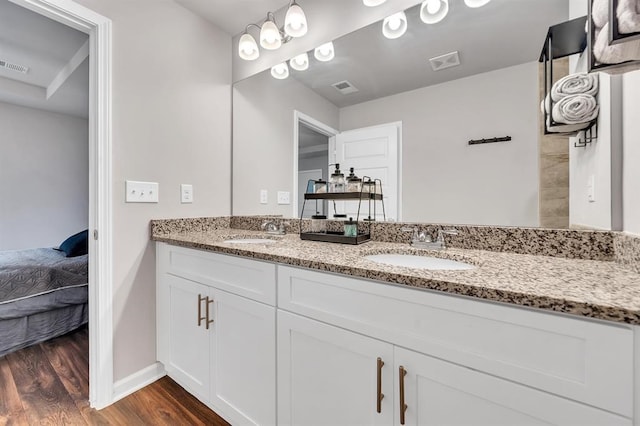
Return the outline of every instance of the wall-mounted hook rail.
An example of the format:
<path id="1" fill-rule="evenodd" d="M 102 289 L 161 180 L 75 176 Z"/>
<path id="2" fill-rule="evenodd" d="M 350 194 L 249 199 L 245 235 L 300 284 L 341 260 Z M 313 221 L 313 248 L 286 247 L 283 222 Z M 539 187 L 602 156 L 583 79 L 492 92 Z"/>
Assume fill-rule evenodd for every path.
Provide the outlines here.
<path id="1" fill-rule="evenodd" d="M 574 143 L 574 147 L 585 147 L 592 142 L 597 139 L 598 135 L 597 128 L 597 124 L 594 124 L 587 129 L 578 133 L 578 141 Z"/>
<path id="2" fill-rule="evenodd" d="M 484 144 L 488 143 L 503 142 L 510 141 L 513 139 L 509 136 L 504 136 L 506 137 L 496 137 L 487 139 L 483 139 L 469 140 L 468 143 L 469 145 Z"/>

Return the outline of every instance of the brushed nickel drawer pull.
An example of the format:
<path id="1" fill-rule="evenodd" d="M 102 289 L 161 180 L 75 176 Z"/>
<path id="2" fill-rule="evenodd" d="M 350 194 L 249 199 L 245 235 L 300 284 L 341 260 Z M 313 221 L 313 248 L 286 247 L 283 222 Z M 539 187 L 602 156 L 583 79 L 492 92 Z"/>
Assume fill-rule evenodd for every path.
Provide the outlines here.
<path id="1" fill-rule="evenodd" d="M 214 301 L 211 297 L 211 300 L 207 295 L 206 300 L 206 321 L 205 325 L 207 330 L 209 329 L 210 324 L 214 322 L 214 320 L 212 319 L 210 319 L 210 306 Z"/>
<path id="2" fill-rule="evenodd" d="M 405 413 L 407 409 L 407 405 L 405 402 L 405 397 L 404 378 L 407 373 L 404 367 L 400 365 L 399 370 L 399 382 L 400 404 L 400 424 L 403 425 L 405 424 Z"/>
<path id="3" fill-rule="evenodd" d="M 381 413 L 381 404 L 384 397 L 384 395 L 382 392 L 382 368 L 384 364 L 383 360 L 379 357 L 377 359 L 377 413 Z"/>
<path id="4" fill-rule="evenodd" d="M 202 323 L 203 320 L 205 320 L 205 317 L 202 316 L 202 302 L 207 298 L 202 296 L 201 294 L 198 294 L 198 327 L 200 327 Z"/>

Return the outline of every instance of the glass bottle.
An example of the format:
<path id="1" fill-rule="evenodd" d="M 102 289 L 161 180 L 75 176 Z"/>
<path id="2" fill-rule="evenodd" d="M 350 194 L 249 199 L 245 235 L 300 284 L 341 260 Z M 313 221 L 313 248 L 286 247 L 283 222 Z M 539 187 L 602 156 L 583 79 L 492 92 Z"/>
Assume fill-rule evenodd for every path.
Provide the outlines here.
<path id="1" fill-rule="evenodd" d="M 327 192 L 327 182 L 321 179 L 315 181 L 314 186 L 314 193 L 318 194 Z"/>
<path id="2" fill-rule="evenodd" d="M 336 163 L 334 172 L 331 176 L 329 182 L 329 192 L 336 193 L 340 193 L 345 191 L 345 183 L 344 174 L 339 170 L 340 164 Z"/>
<path id="3" fill-rule="evenodd" d="M 354 173 L 354 167 L 350 168 L 350 173 L 349 175 L 346 179 L 346 191 L 349 192 L 361 192 L 362 186 L 362 179 L 358 178 Z"/>

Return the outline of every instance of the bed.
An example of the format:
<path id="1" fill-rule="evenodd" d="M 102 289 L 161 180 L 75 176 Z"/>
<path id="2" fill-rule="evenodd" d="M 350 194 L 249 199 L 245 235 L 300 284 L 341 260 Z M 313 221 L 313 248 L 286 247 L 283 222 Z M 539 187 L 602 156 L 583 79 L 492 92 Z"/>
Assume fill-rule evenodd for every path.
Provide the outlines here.
<path id="1" fill-rule="evenodd" d="M 68 256 L 65 251 L 52 248 L 37 248 L 33 249 L 0 252 L 0 356 L 24 347 L 67 333 L 88 322 L 88 254 Z"/>

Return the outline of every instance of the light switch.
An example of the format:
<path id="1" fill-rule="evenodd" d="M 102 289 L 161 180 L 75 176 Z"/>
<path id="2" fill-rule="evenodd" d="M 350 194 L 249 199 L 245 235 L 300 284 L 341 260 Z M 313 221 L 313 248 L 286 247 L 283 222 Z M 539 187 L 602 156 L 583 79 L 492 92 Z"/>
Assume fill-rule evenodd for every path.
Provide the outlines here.
<path id="1" fill-rule="evenodd" d="M 286 205 L 290 204 L 290 192 L 286 191 L 278 191 L 277 198 L 278 204 L 282 205 Z"/>
<path id="2" fill-rule="evenodd" d="M 193 203 L 193 185 L 189 184 L 181 184 L 181 203 Z"/>
<path id="3" fill-rule="evenodd" d="M 158 203 L 159 199 L 159 184 L 156 182 L 151 182 L 129 181 L 127 179 L 125 187 L 126 194 L 125 201 L 128 203 Z"/>
<path id="4" fill-rule="evenodd" d="M 260 191 L 260 203 L 263 204 L 267 204 L 268 202 L 268 191 L 263 189 L 263 190 Z"/>

